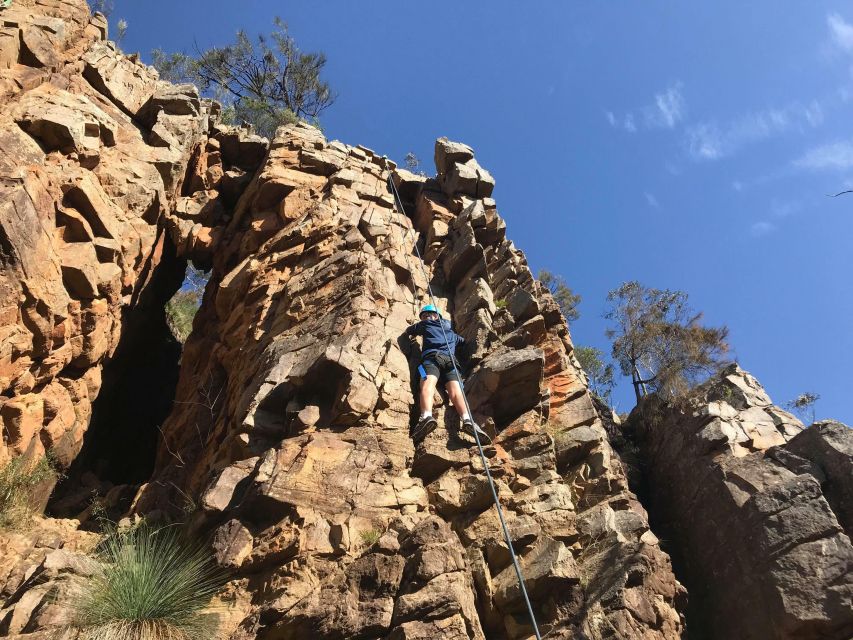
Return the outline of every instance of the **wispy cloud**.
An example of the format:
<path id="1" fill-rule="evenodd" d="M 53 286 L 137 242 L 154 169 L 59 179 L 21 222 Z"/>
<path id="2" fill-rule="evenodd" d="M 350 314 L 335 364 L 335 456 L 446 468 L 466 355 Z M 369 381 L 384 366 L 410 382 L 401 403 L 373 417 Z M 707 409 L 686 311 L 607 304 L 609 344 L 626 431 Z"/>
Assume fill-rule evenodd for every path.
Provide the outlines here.
<path id="1" fill-rule="evenodd" d="M 686 133 L 688 150 L 691 156 L 695 159 L 713 160 L 722 157 L 723 153 L 723 134 L 717 125 L 712 123 L 700 123 L 700 124 L 689 127 Z"/>
<path id="2" fill-rule="evenodd" d="M 750 232 L 753 237 L 759 237 L 767 235 L 775 231 L 777 227 L 773 224 L 769 222 L 765 221 L 760 221 L 751 225 Z"/>
<path id="3" fill-rule="evenodd" d="M 804 153 L 801 157 L 795 160 L 793 164 L 799 168 L 814 170 L 845 170 L 853 168 L 853 140 L 842 140 L 812 148 Z"/>
<path id="4" fill-rule="evenodd" d="M 846 103 L 849 99 L 850 91 L 849 81 L 853 76 L 853 23 L 847 22 L 839 13 L 830 13 L 826 17 L 829 34 L 828 40 L 822 48 L 825 55 L 829 59 L 840 59 L 848 65 L 848 73 L 847 84 L 840 87 L 839 92 L 842 102 Z"/>
<path id="5" fill-rule="evenodd" d="M 660 205 L 656 197 L 652 194 L 648 192 L 644 192 L 644 196 L 649 206 L 656 209 L 660 209 Z"/>
<path id="6" fill-rule="evenodd" d="M 832 13 L 827 16 L 827 22 L 830 32 L 830 36 L 832 44 L 843 51 L 853 53 L 853 24 L 846 22 L 838 13 Z"/>
<path id="7" fill-rule="evenodd" d="M 778 218 L 785 218 L 795 214 L 803 208 L 803 202 L 795 200 L 786 201 L 773 198 L 770 206 L 772 214 Z"/>
<path id="8" fill-rule="evenodd" d="M 649 127 L 657 127 L 671 129 L 684 119 L 686 112 L 686 102 L 681 92 L 682 82 L 677 82 L 662 92 L 655 95 L 654 104 L 643 109 L 645 123 Z"/>
<path id="9" fill-rule="evenodd" d="M 661 128 L 672 129 L 685 118 L 687 110 L 686 103 L 682 93 L 683 82 L 676 82 L 654 96 L 653 102 L 635 111 L 629 111 L 622 115 L 618 115 L 611 111 L 606 111 L 605 116 L 612 127 L 632 133 L 638 131 L 638 120 L 642 123 L 643 127 L 649 129 Z"/>
<path id="10" fill-rule="evenodd" d="M 637 128 L 633 114 L 629 112 L 623 116 L 618 116 L 610 111 L 606 111 L 605 116 L 611 126 L 618 129 L 622 129 L 630 133 L 636 132 Z"/>
<path id="11" fill-rule="evenodd" d="M 748 144 L 793 131 L 804 131 L 810 128 L 815 128 L 822 124 L 824 118 L 822 106 L 818 101 L 814 100 L 806 105 L 796 102 L 781 108 L 772 108 L 748 114 L 721 125 L 714 121 L 703 122 L 687 127 L 685 134 L 685 142 L 689 155 L 695 160 L 714 160 L 732 155 Z"/>

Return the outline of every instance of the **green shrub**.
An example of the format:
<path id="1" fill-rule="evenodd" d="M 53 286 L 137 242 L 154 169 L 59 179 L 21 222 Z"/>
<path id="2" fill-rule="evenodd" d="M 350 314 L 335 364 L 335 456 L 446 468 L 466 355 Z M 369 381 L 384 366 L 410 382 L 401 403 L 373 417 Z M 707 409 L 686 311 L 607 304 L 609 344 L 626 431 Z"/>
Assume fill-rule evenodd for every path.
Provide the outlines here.
<path id="1" fill-rule="evenodd" d="M 145 524 L 122 532 L 114 531 L 106 537 L 98 549 L 98 570 L 90 577 L 81 580 L 69 603 L 72 613 L 70 626 L 81 633 L 86 640 L 211 640 L 217 636 L 218 616 L 205 610 L 211 599 L 225 582 L 225 575 L 216 565 L 209 553 L 200 546 L 184 541 L 175 528 L 153 529 Z"/>
<path id="2" fill-rule="evenodd" d="M 49 453 L 34 463 L 30 460 L 23 457 L 15 458 L 0 469 L 0 528 L 7 528 L 19 526 L 32 515 L 32 504 L 36 487 L 49 480 L 57 480 L 59 476 L 52 457 Z"/>
<path id="3" fill-rule="evenodd" d="M 502 309 L 506 308 L 507 304 L 507 303 L 506 299 L 500 299 L 495 301 L 495 305 L 497 309 Z"/>
<path id="4" fill-rule="evenodd" d="M 194 318 L 200 307 L 206 286 L 210 277 L 209 273 L 203 272 L 190 263 L 186 268 L 184 280 L 180 288 L 165 305 L 166 321 L 169 328 L 175 338 L 183 344 L 191 333 L 193 325 Z"/>
<path id="5" fill-rule="evenodd" d="M 194 318 L 200 306 L 200 299 L 197 291 L 188 291 L 180 290 L 166 304 L 166 320 L 170 330 L 178 342 L 184 343 L 191 332 Z"/>
<path id="6" fill-rule="evenodd" d="M 382 531 L 375 529 L 370 529 L 372 530 L 361 531 L 360 536 L 363 543 L 366 547 L 370 547 L 374 545 L 380 539 L 382 535 Z"/>

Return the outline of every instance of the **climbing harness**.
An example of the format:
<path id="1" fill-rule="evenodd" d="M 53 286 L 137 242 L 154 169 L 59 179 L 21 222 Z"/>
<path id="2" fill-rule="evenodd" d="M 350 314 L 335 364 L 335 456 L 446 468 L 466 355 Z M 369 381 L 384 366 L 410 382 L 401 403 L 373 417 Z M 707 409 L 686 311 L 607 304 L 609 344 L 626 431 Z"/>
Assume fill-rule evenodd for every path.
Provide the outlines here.
<path id="1" fill-rule="evenodd" d="M 542 640 L 538 627 L 533 609 L 524 582 L 524 578 L 517 557 L 513 548 L 510 534 L 503 513 L 487 459 L 479 436 L 476 427 L 473 431 L 479 453 L 488 481 L 494 503 L 496 507 L 505 542 L 509 551 L 519 586 L 525 602 L 536 640 Z M 453 351 L 450 346 L 449 341 L 443 323 L 441 323 L 442 333 L 454 370 L 459 382 L 467 414 L 471 417 L 471 410 Z M 437 309 L 436 301 L 424 264 L 423 258 L 418 247 L 416 236 L 413 243 L 430 299 L 430 304 Z M 395 204 L 402 215 L 406 215 L 403 205 L 392 176 L 393 172 L 389 171 L 388 182 L 394 196 Z"/>

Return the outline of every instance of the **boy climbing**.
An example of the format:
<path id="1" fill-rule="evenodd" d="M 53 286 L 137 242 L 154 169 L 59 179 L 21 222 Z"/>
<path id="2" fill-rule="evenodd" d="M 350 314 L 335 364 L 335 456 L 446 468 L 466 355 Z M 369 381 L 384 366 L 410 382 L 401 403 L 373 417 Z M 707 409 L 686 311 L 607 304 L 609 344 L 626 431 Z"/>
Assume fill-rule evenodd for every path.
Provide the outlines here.
<path id="1" fill-rule="evenodd" d="M 419 321 L 406 329 L 406 335 L 413 339 L 419 335 L 423 338 L 421 363 L 418 370 L 421 377 L 420 384 L 420 403 L 421 415 L 416 428 L 416 433 L 425 434 L 436 428 L 437 422 L 432 415 L 434 393 L 438 382 L 443 380 L 451 402 L 462 420 L 462 430 L 473 437 L 475 430 L 482 444 L 489 444 L 491 439 L 473 420 L 468 412 L 462 392 L 461 381 L 454 367 L 450 349 L 454 355 L 457 348 L 466 341 L 452 330 L 450 321 L 442 318 L 434 305 L 428 304 L 421 309 Z"/>

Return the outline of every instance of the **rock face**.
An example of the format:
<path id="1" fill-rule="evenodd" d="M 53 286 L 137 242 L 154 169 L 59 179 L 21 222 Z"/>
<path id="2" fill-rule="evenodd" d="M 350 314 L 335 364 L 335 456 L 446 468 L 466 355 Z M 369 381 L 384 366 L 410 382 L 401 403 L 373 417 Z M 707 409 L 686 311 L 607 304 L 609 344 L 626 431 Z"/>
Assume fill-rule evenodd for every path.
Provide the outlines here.
<path id="1" fill-rule="evenodd" d="M 273 142 L 217 123 L 218 106 L 200 99 L 195 88 L 160 82 L 155 71 L 106 42 L 106 21 L 79 0 L 19 0 L 2 12 L 0 142 L 3 198 L 0 202 L 0 314 L 4 318 L 0 365 L 1 465 L 14 456 L 40 457 L 51 449 L 63 467 L 79 463 L 84 433 L 100 419 L 91 407 L 135 402 L 103 374 L 122 361 L 130 369 L 153 355 L 122 346 L 179 284 L 185 259 L 212 269 L 210 283 L 183 354 L 177 396 L 161 435 L 154 476 L 141 488 L 108 485 L 93 466 L 53 508 L 76 514 L 96 486 L 106 508 L 157 517 L 187 517 L 199 535 L 211 535 L 217 561 L 235 575 L 227 591 L 234 596 L 222 632 L 232 638 L 523 638 L 531 634 L 480 460 L 439 399 L 440 430 L 412 437 L 418 349 L 402 337 L 424 301 L 427 282 L 412 249 L 417 240 L 426 258 L 426 275 L 458 331 L 476 344 L 467 363 L 471 405 L 478 420 L 498 437 L 488 456 L 539 622 L 555 638 L 677 638 L 684 596 L 611 449 L 573 354 L 568 330 L 556 304 L 531 275 L 523 255 L 509 241 L 491 195 L 495 182 L 466 145 L 441 139 L 436 145 L 437 177 L 428 179 L 405 172 L 367 148 L 326 141 L 317 129 L 301 124 L 280 129 Z M 0 635 L 47 633 L 60 616 L 53 599 L 70 577 L 88 571 L 80 552 L 89 538 L 70 533 L 74 521 L 43 520 L 30 533 L 2 534 Z M 132 424 L 107 421 L 105 430 L 92 427 L 86 441 L 133 438 Z M 160 379 L 133 386 L 172 398 Z M 392 179 L 406 203 L 406 212 L 396 210 L 388 181 Z"/>
<path id="2" fill-rule="evenodd" d="M 212 251 L 219 193 L 211 190 L 189 198 L 183 196 L 187 172 L 195 186 L 216 190 L 225 174 L 243 175 L 246 169 L 232 166 L 239 154 L 223 159 L 213 151 L 224 140 L 239 148 L 246 134 L 216 127 L 216 106 L 201 101 L 194 87 L 176 87 L 158 80 L 156 71 L 119 52 L 105 37 L 106 21 L 99 13 L 92 17 L 84 0 L 18 0 L 2 12 L 0 111 L 0 409 L 0 465 L 19 454 L 37 458 L 50 448 L 62 466 L 68 466 L 79 453 L 102 382 L 102 366 L 115 352 L 131 318 L 150 296 L 155 276 L 165 259 L 176 276 L 172 291 L 179 286 L 185 256 L 201 260 Z"/>
<path id="3" fill-rule="evenodd" d="M 79 523 L 75 520 L 46 519 L 36 518 L 25 531 L 4 531 L 0 539 L 0 637 L 27 638 L 51 637 L 34 634 L 39 630 L 51 630 L 65 621 L 65 610 L 63 603 L 74 588 L 73 580 L 78 577 L 91 576 L 96 565 L 89 554 L 101 538 L 96 534 L 77 530 Z"/>
<path id="4" fill-rule="evenodd" d="M 555 302 L 533 278 L 523 255 L 505 238 L 505 226 L 484 184 L 490 179 L 464 144 L 437 141 L 438 179 L 426 179 L 401 170 L 369 149 L 326 141 L 315 128 L 297 125 L 280 129 L 259 172 L 238 201 L 213 258 L 212 278 L 184 354 L 175 410 L 165 424 L 155 475 L 138 496 L 136 510 L 155 516 L 181 500 L 173 488 L 202 497 L 194 526 L 213 530 L 218 559 L 255 595 L 234 637 L 295 638 L 313 634 L 326 638 L 522 638 L 531 634 L 483 469 L 471 440 L 458 434 L 456 416 L 438 407 L 440 428 L 424 437 L 409 432 L 415 418 L 418 351 L 403 335 L 426 299 L 426 284 L 413 250 L 417 232 L 430 284 L 460 333 L 476 342 L 467 383 L 474 416 L 497 436 L 490 463 L 539 620 L 552 637 L 678 638 L 683 595 L 612 452 L 573 355 L 569 332 Z M 406 202 L 406 214 L 396 210 L 387 182 L 390 176 Z M 472 184 L 460 178 L 471 172 L 477 177 Z"/>
<path id="5" fill-rule="evenodd" d="M 367 148 L 327 141 L 317 129 L 301 124 L 281 128 L 272 142 L 218 122 L 219 106 L 201 99 L 195 87 L 161 82 L 156 72 L 106 41 L 106 20 L 79 0 L 18 0 L 0 13 L 0 318 L 0 465 L 19 455 L 35 461 L 50 449 L 63 468 L 82 464 L 90 442 L 128 441 L 127 458 L 113 455 L 112 466 L 155 470 L 146 483 L 111 486 L 96 465 L 85 465 L 78 486 L 53 501 L 54 512 L 79 513 L 95 488 L 109 514 L 181 519 L 200 536 L 210 537 L 216 560 L 234 576 L 223 595 L 222 636 L 237 640 L 338 639 L 530 638 L 531 630 L 481 460 L 444 397 L 437 398 L 438 430 L 413 434 L 419 351 L 403 334 L 433 287 L 438 305 L 472 346 L 462 360 L 474 418 L 495 437 L 486 454 L 541 630 L 550 638 L 670 640 L 681 637 L 686 598 L 606 437 L 618 422 L 591 399 L 560 310 L 510 241 L 492 195 L 495 183 L 467 145 L 441 138 L 435 145 L 436 177 L 417 176 Z M 806 429 L 773 405 L 751 376 L 734 369 L 700 390 L 689 410 L 661 409 L 655 427 L 633 420 L 648 457 L 658 510 L 668 512 L 711 632 L 721 638 L 845 638 L 851 634 L 851 431 L 830 422 Z M 71 578 L 90 572 L 85 553 L 96 541 L 72 520 L 37 519 L 28 531 L 0 532 L 0 636 L 49 638 Z M 176 395 L 158 374 L 119 386 L 115 368 L 137 370 L 163 353 L 141 336 L 176 288 L 188 259 L 212 273 L 181 362 Z M 134 416 L 165 402 L 155 463 L 136 445 Z M 389 182 L 401 194 L 404 211 L 397 209 Z M 106 408 L 123 405 L 123 421 Z"/>
<path id="6" fill-rule="evenodd" d="M 682 636 L 686 598 L 608 441 L 618 422 L 590 397 L 558 305 L 532 275 L 523 254 L 511 244 L 492 196 L 495 183 L 467 145 L 442 138 L 435 145 L 436 177 L 415 176 L 367 148 L 330 141 L 306 124 L 283 127 L 272 141 L 218 123 L 219 106 L 201 99 L 195 87 L 161 82 L 156 72 L 106 41 L 106 20 L 79 0 L 18 0 L 0 13 L 0 318 L 0 465 L 19 455 L 35 460 L 50 450 L 64 468 L 82 463 L 90 442 L 129 441 L 128 454 L 140 460 L 113 459 L 113 466 L 155 470 L 146 484 L 113 486 L 87 464 L 78 487 L 52 503 L 55 512 L 79 513 L 95 487 L 109 513 L 185 520 L 192 531 L 211 539 L 215 558 L 234 576 L 224 593 L 223 638 L 277 640 L 313 636 L 333 639 L 530 638 L 531 630 L 481 460 L 444 396 L 437 398 L 438 430 L 413 434 L 419 351 L 404 335 L 432 286 L 441 309 L 473 347 L 462 360 L 474 418 L 495 437 L 486 454 L 540 627 L 551 638 L 671 640 Z M 698 391 L 689 409 L 660 408 L 652 428 L 636 416 L 631 420 L 648 457 L 656 511 L 668 514 L 712 638 L 845 638 L 851 635 L 851 431 L 830 422 L 804 429 L 793 417 L 773 406 L 754 378 L 734 369 Z M 62 618 L 61 603 L 71 578 L 89 572 L 85 553 L 96 541 L 72 520 L 38 519 L 29 531 L 0 532 L 0 636 L 47 637 Z M 139 337 L 178 285 L 188 259 L 212 272 L 201 308 L 182 354 L 176 395 L 158 374 L 121 387 L 114 368 L 139 369 L 159 346 Z M 133 418 L 158 402 L 166 407 L 154 462 L 136 445 Z M 126 422 L 104 408 L 124 405 Z M 401 194 L 404 211 L 397 209 L 389 182 Z"/>
<path id="7" fill-rule="evenodd" d="M 664 531 L 683 570 L 691 598 L 690 637 L 708 638 L 845 640 L 853 636 L 853 554 L 851 521 L 853 488 L 853 430 L 837 422 L 822 422 L 806 428 L 793 416 L 775 406 L 754 377 L 734 366 L 696 390 L 687 402 L 677 407 L 651 403 L 634 411 L 628 425 L 636 432 L 645 466 L 653 514 L 665 524 Z"/>

